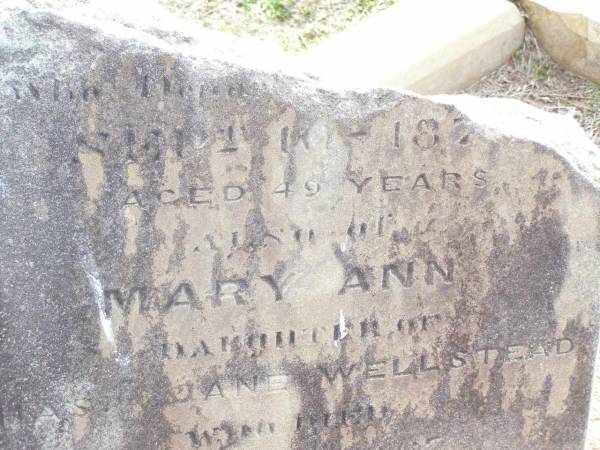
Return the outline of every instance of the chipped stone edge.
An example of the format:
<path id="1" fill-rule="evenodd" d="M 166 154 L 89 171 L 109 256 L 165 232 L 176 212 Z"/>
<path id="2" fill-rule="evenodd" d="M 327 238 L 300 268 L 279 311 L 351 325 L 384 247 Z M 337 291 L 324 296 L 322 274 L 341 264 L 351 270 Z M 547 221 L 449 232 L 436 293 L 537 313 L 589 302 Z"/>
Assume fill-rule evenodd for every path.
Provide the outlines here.
<path id="1" fill-rule="evenodd" d="M 487 136 L 491 138 L 510 137 L 524 141 L 535 142 L 553 150 L 559 156 L 577 173 L 585 179 L 596 189 L 600 189 L 600 150 L 587 136 L 583 130 L 575 120 L 568 116 L 547 112 L 518 100 L 503 98 L 480 98 L 469 95 L 440 95 L 425 98 L 438 102 L 453 105 L 470 119 L 474 127 L 481 130 Z"/>

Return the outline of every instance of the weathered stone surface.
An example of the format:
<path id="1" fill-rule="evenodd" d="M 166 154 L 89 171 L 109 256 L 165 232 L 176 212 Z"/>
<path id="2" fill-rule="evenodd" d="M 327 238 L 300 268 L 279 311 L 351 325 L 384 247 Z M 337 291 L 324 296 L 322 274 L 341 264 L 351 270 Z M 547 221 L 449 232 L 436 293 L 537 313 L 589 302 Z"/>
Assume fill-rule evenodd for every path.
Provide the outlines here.
<path id="1" fill-rule="evenodd" d="M 458 0 L 450 1 L 428 0 L 400 0 L 397 4 L 368 18 L 356 26 L 337 34 L 300 56 L 307 69 L 324 80 L 350 87 L 370 85 L 407 89 L 422 94 L 451 93 L 468 87 L 506 62 L 515 50 L 522 46 L 525 26 L 524 21 L 515 5 L 505 0 Z"/>
<path id="2" fill-rule="evenodd" d="M 597 1 L 579 0 L 524 0 L 523 5 L 529 16 L 529 24 L 538 39 L 554 60 L 565 68 L 583 77 L 600 84 L 600 5 Z"/>
<path id="3" fill-rule="evenodd" d="M 165 449 L 206 448 L 283 449 L 516 448 L 575 449 L 583 445 L 598 328 L 593 306 L 600 288 L 599 155 L 572 119 L 550 115 L 518 102 L 457 97 L 422 98 L 396 91 L 344 92 L 323 89 L 307 78 L 250 67 L 210 36 L 147 23 L 136 26 L 69 13 L 53 14 L 2 2 L 0 10 L 0 327 L 0 448 L 66 449 Z"/>

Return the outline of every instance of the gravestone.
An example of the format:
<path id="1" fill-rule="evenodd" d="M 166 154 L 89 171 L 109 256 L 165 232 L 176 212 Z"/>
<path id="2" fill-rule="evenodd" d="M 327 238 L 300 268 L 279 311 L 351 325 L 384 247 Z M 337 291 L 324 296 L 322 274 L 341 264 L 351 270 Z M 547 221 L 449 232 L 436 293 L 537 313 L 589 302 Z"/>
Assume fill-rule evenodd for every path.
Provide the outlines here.
<path id="1" fill-rule="evenodd" d="M 516 102 L 459 97 L 426 98 L 391 90 L 340 92 L 290 69 L 289 73 L 270 71 L 215 35 L 187 30 L 183 24 L 134 23 L 81 12 L 40 11 L 6 0 L 0 9 L 0 321 L 0 448 L 87 449 L 348 449 L 583 448 L 598 330 L 595 304 L 600 286 L 600 156 L 575 122 Z"/>

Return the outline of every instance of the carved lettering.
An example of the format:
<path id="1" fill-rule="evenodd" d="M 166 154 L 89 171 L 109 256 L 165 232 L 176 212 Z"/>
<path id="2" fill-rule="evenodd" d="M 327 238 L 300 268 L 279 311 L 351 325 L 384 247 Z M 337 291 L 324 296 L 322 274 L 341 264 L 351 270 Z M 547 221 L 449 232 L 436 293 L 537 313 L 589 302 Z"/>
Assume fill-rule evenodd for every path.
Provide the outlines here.
<path id="1" fill-rule="evenodd" d="M 348 289 L 352 289 L 359 288 L 363 291 L 368 291 L 369 285 L 364 270 L 358 267 L 352 267 L 347 271 L 343 285 L 338 294 L 344 294 Z"/>
<path id="2" fill-rule="evenodd" d="M 438 122 L 433 119 L 429 119 L 425 120 L 420 120 L 417 124 L 417 133 L 414 137 L 413 142 L 419 147 L 424 150 L 429 149 L 433 147 L 439 143 L 439 137 L 437 133 L 439 126 Z"/>
<path id="3" fill-rule="evenodd" d="M 346 178 L 356 187 L 357 193 L 362 193 L 364 188 L 372 179 L 372 177 L 367 177 L 362 180 L 356 180 L 353 178 Z"/>
<path id="4" fill-rule="evenodd" d="M 139 312 L 149 311 L 149 307 L 147 295 L 147 289 L 144 287 L 134 287 L 127 291 L 123 291 L 119 289 L 112 289 L 104 290 L 105 306 L 105 313 L 107 317 L 111 317 L 111 314 L 114 304 L 117 304 L 124 313 L 128 314 L 130 310 L 130 306 L 134 303 L 137 302 L 139 306 Z"/>
<path id="5" fill-rule="evenodd" d="M 244 188 L 240 186 L 232 185 L 228 185 L 223 188 L 224 201 L 235 201 L 240 200 L 244 196 L 245 192 Z"/>
<path id="6" fill-rule="evenodd" d="M 216 282 L 216 288 L 215 305 L 221 305 L 225 302 L 232 302 L 236 305 L 245 305 L 248 303 L 246 299 L 246 294 L 248 287 L 248 282 L 244 279 L 232 279 L 228 280 L 221 280 Z"/>
<path id="7" fill-rule="evenodd" d="M 212 193 L 212 189 L 207 187 L 193 187 L 189 189 L 189 198 L 190 204 L 196 205 L 202 204 L 206 204 L 211 205 L 211 199 L 207 197 Z"/>
<path id="8" fill-rule="evenodd" d="M 173 292 L 169 295 L 168 300 L 166 304 L 167 311 L 176 307 L 184 306 L 192 308 L 197 307 L 197 297 L 195 292 L 190 282 L 181 282 Z"/>
<path id="9" fill-rule="evenodd" d="M 427 262 L 427 270 L 426 274 L 425 279 L 426 284 L 430 285 L 434 285 L 434 275 L 435 273 L 439 274 L 446 283 L 450 283 L 453 281 L 454 267 L 454 263 L 453 259 L 447 258 L 445 262 L 446 262 L 446 268 L 445 270 L 439 265 L 437 261 L 433 260 Z"/>
<path id="10" fill-rule="evenodd" d="M 390 283 L 392 278 L 400 282 L 401 285 L 405 287 L 409 287 L 413 285 L 414 277 L 414 261 L 402 262 L 404 263 L 391 264 L 383 266 L 382 289 L 390 289 Z M 402 264 L 406 269 L 402 272 L 400 268 Z"/>

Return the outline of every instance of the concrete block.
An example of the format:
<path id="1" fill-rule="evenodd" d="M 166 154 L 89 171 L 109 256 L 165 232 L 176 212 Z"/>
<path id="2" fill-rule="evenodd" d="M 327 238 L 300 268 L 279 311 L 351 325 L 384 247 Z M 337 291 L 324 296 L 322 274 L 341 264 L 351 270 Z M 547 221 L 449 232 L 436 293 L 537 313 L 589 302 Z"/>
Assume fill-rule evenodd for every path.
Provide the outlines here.
<path id="1" fill-rule="evenodd" d="M 355 27 L 339 34 L 311 50 L 301 57 L 307 71 L 325 80 L 349 86 L 393 86 L 424 94 L 447 93 L 467 87 L 505 62 L 522 43 L 524 32 L 524 21 L 513 4 L 505 0 L 456 0 L 451 2 L 436 0 L 401 0 L 398 4 L 373 16 Z"/>

